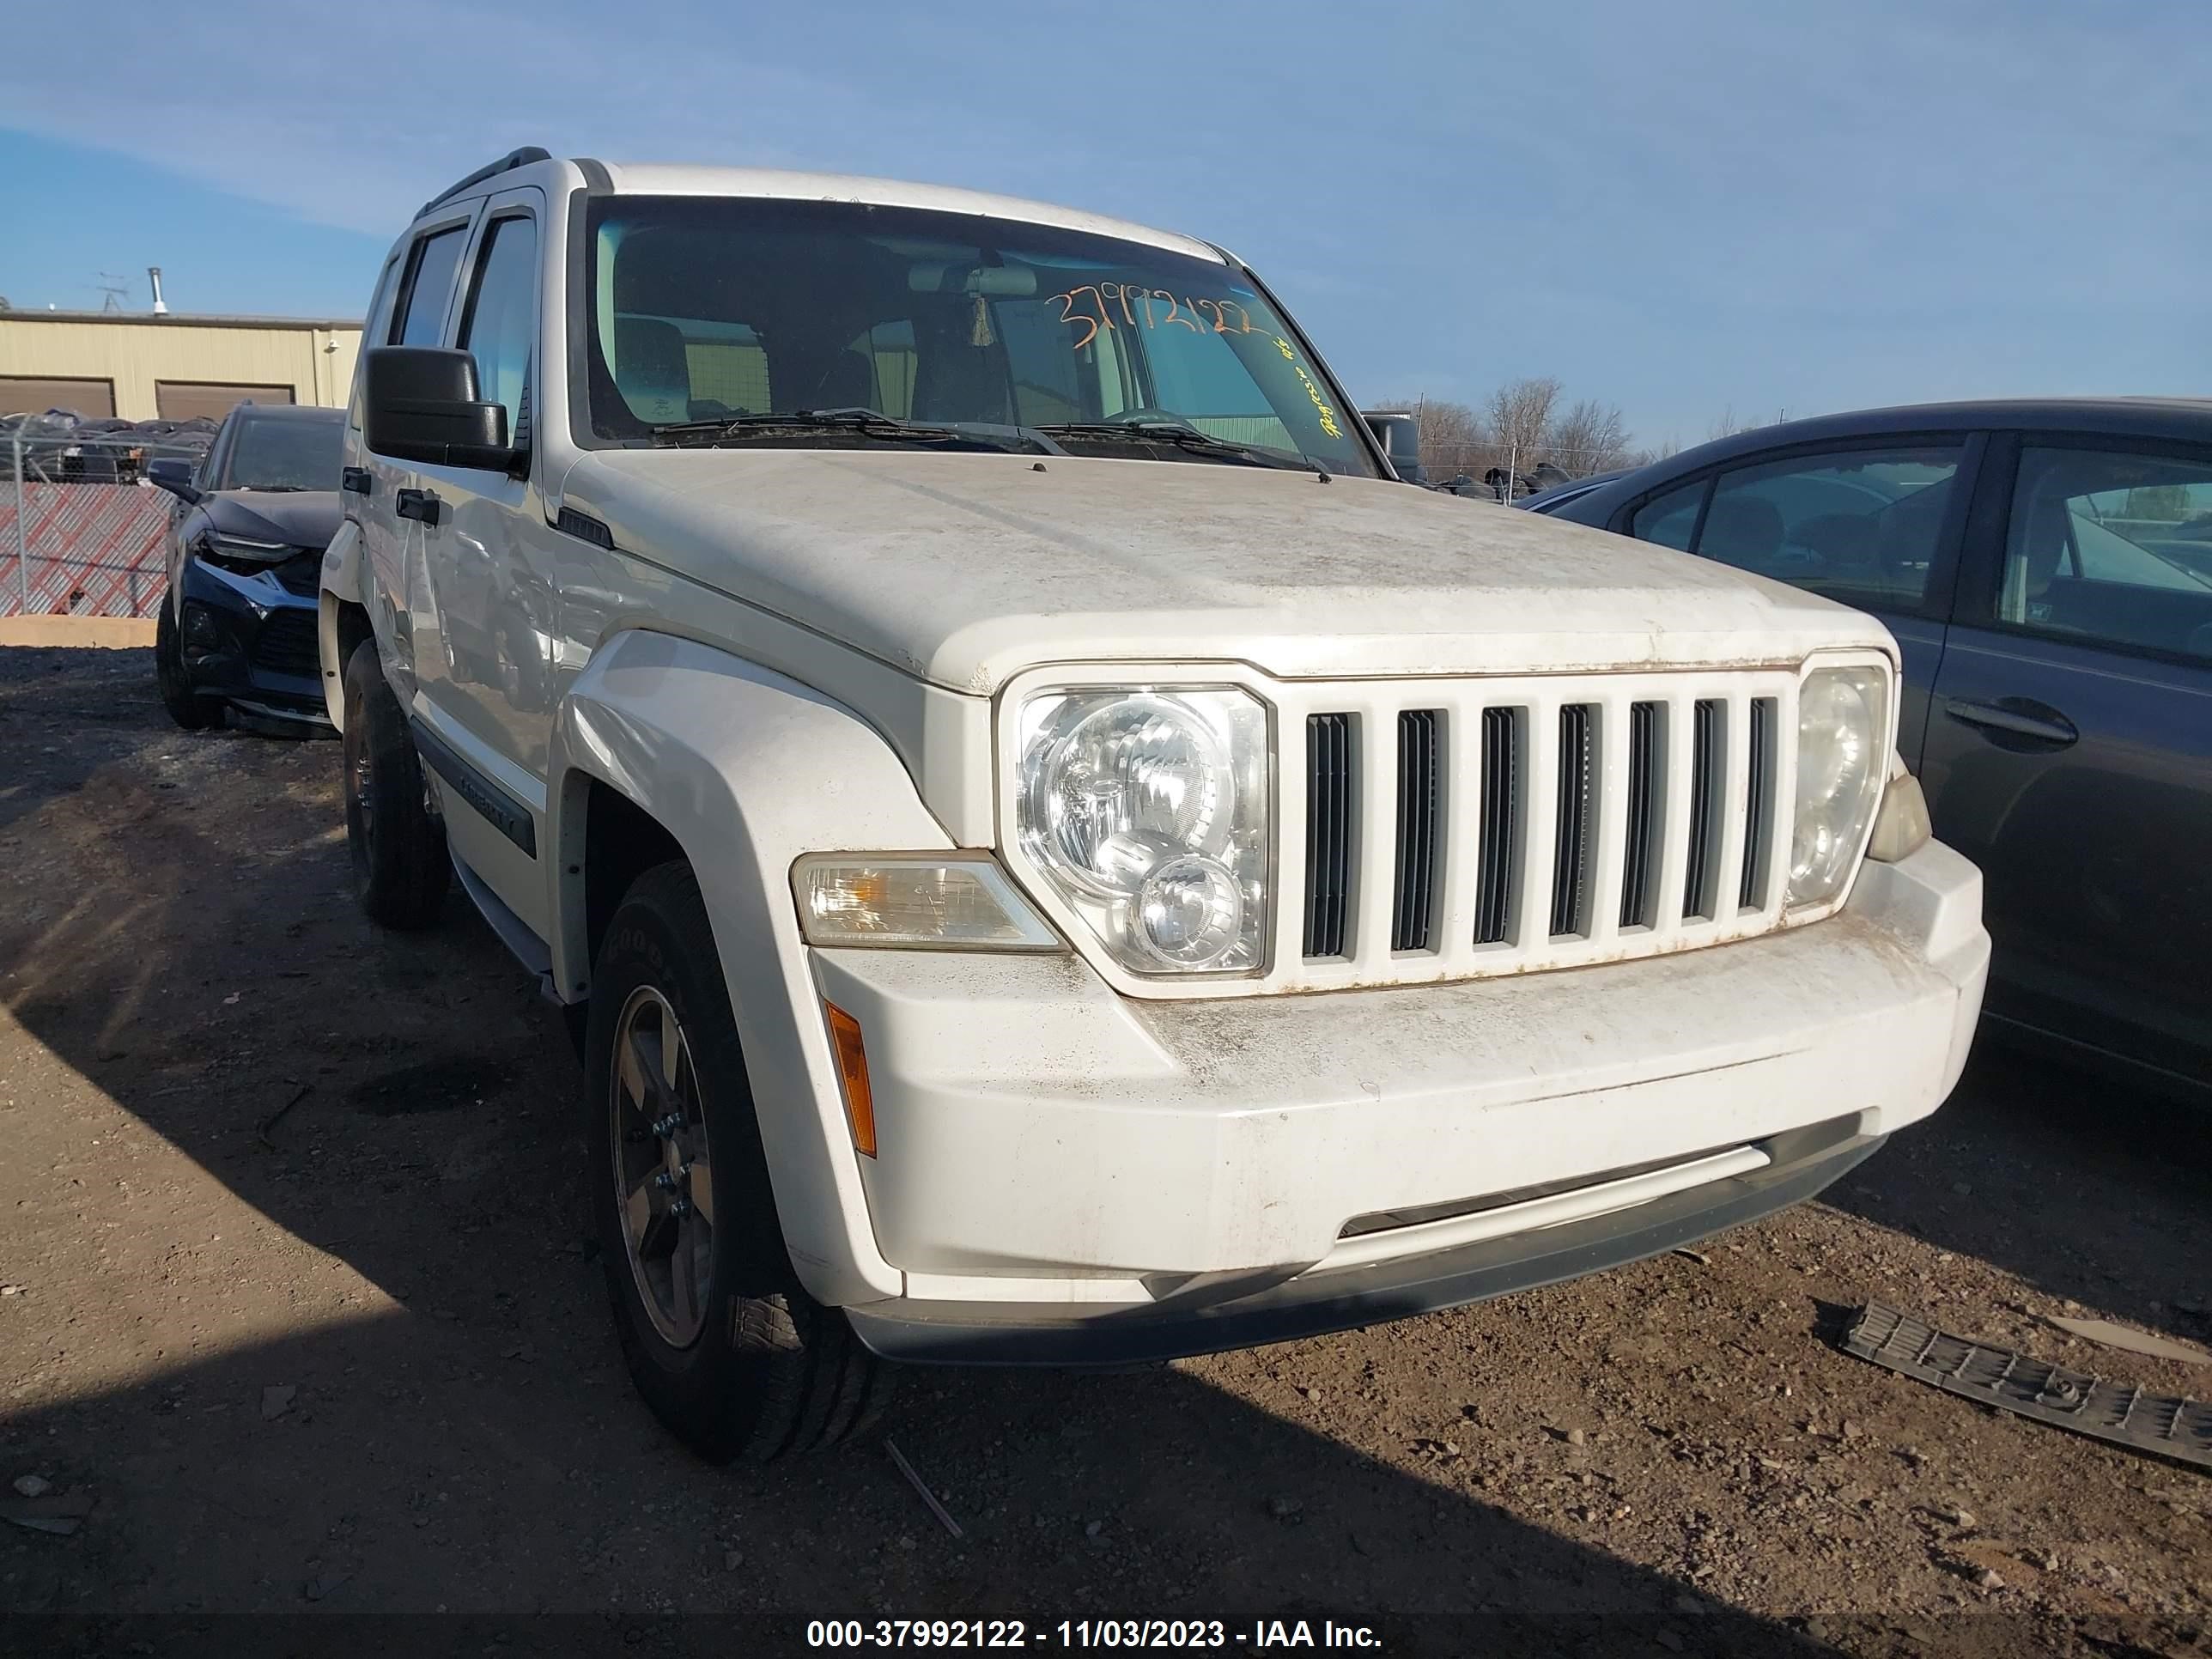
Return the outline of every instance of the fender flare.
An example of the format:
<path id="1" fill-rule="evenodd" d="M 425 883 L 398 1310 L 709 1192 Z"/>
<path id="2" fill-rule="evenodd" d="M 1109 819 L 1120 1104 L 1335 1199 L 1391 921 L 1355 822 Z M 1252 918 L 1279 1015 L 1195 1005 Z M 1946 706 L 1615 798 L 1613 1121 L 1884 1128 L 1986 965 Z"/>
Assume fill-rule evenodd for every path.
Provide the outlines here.
<path id="1" fill-rule="evenodd" d="M 322 686 L 327 713 L 335 729 L 343 732 L 344 664 L 338 657 L 337 608 L 342 603 L 366 606 L 362 587 L 361 554 L 362 535 L 359 525 L 350 519 L 343 520 L 323 555 L 319 581 L 318 608 L 318 635 Z"/>
<path id="2" fill-rule="evenodd" d="M 589 980 L 584 881 L 588 799 L 594 781 L 622 794 L 671 834 L 693 866 L 706 902 L 740 1036 L 786 1243 L 802 1284 L 825 1305 L 846 1305 L 903 1293 L 903 1275 L 884 1261 L 876 1245 L 820 999 L 789 882 L 793 860 L 809 851 L 951 849 L 951 841 L 923 805 L 902 763 L 882 736 L 852 711 L 797 682 L 702 643 L 633 629 L 607 638 L 571 688 L 556 716 L 548 755 L 547 836 L 553 981 L 568 1001 L 587 994 Z"/>

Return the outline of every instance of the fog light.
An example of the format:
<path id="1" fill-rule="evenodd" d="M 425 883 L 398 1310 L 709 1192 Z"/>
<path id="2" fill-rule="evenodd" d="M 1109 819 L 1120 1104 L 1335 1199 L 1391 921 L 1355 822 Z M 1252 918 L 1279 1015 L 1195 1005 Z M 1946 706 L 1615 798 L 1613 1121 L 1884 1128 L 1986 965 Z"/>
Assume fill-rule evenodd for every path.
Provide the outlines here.
<path id="1" fill-rule="evenodd" d="M 197 602 L 188 602 L 184 608 L 182 634 L 186 643 L 206 649 L 216 648 L 223 643 L 222 629 L 210 608 Z"/>

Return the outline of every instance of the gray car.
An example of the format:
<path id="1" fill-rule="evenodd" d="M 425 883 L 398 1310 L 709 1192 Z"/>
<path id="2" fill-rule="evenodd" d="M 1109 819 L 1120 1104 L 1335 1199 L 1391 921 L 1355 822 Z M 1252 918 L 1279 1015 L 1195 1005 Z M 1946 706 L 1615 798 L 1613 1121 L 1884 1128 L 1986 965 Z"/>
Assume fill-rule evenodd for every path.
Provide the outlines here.
<path id="1" fill-rule="evenodd" d="M 2212 401 L 2112 399 L 1964 403 L 1855 412 L 1760 428 L 1706 445 L 1535 509 L 1694 553 L 1830 597 L 1881 617 L 1901 644 L 1906 678 L 1899 743 L 1924 786 L 1937 836 L 1983 866 L 1995 956 L 1986 1006 L 1990 1018 L 2212 1097 Z"/>

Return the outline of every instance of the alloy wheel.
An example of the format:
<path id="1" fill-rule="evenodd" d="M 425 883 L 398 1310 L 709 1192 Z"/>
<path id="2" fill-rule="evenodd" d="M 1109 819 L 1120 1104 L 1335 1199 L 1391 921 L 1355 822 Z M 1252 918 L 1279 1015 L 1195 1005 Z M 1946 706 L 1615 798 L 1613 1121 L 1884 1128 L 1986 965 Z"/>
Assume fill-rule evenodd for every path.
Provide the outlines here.
<path id="1" fill-rule="evenodd" d="M 699 1337 L 710 1301 L 714 1222 L 711 1166 L 699 1084 L 683 1028 L 665 996 L 651 986 L 640 986 L 628 998 L 617 1021 L 609 1092 L 616 1192 L 630 1269 L 642 1304 L 657 1333 L 672 1347 L 687 1348 Z"/>

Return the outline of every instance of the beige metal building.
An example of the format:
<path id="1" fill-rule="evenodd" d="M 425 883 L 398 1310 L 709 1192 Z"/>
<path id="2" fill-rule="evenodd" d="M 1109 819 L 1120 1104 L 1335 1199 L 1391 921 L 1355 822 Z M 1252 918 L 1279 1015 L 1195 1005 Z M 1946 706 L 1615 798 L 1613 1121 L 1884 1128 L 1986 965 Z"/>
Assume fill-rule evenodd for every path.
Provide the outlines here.
<path id="1" fill-rule="evenodd" d="M 83 416 L 113 416 L 131 420 L 221 417 L 239 401 L 338 405 L 348 398 L 362 331 L 360 321 L 264 317 L 0 310 L 0 414 L 69 409 Z"/>

